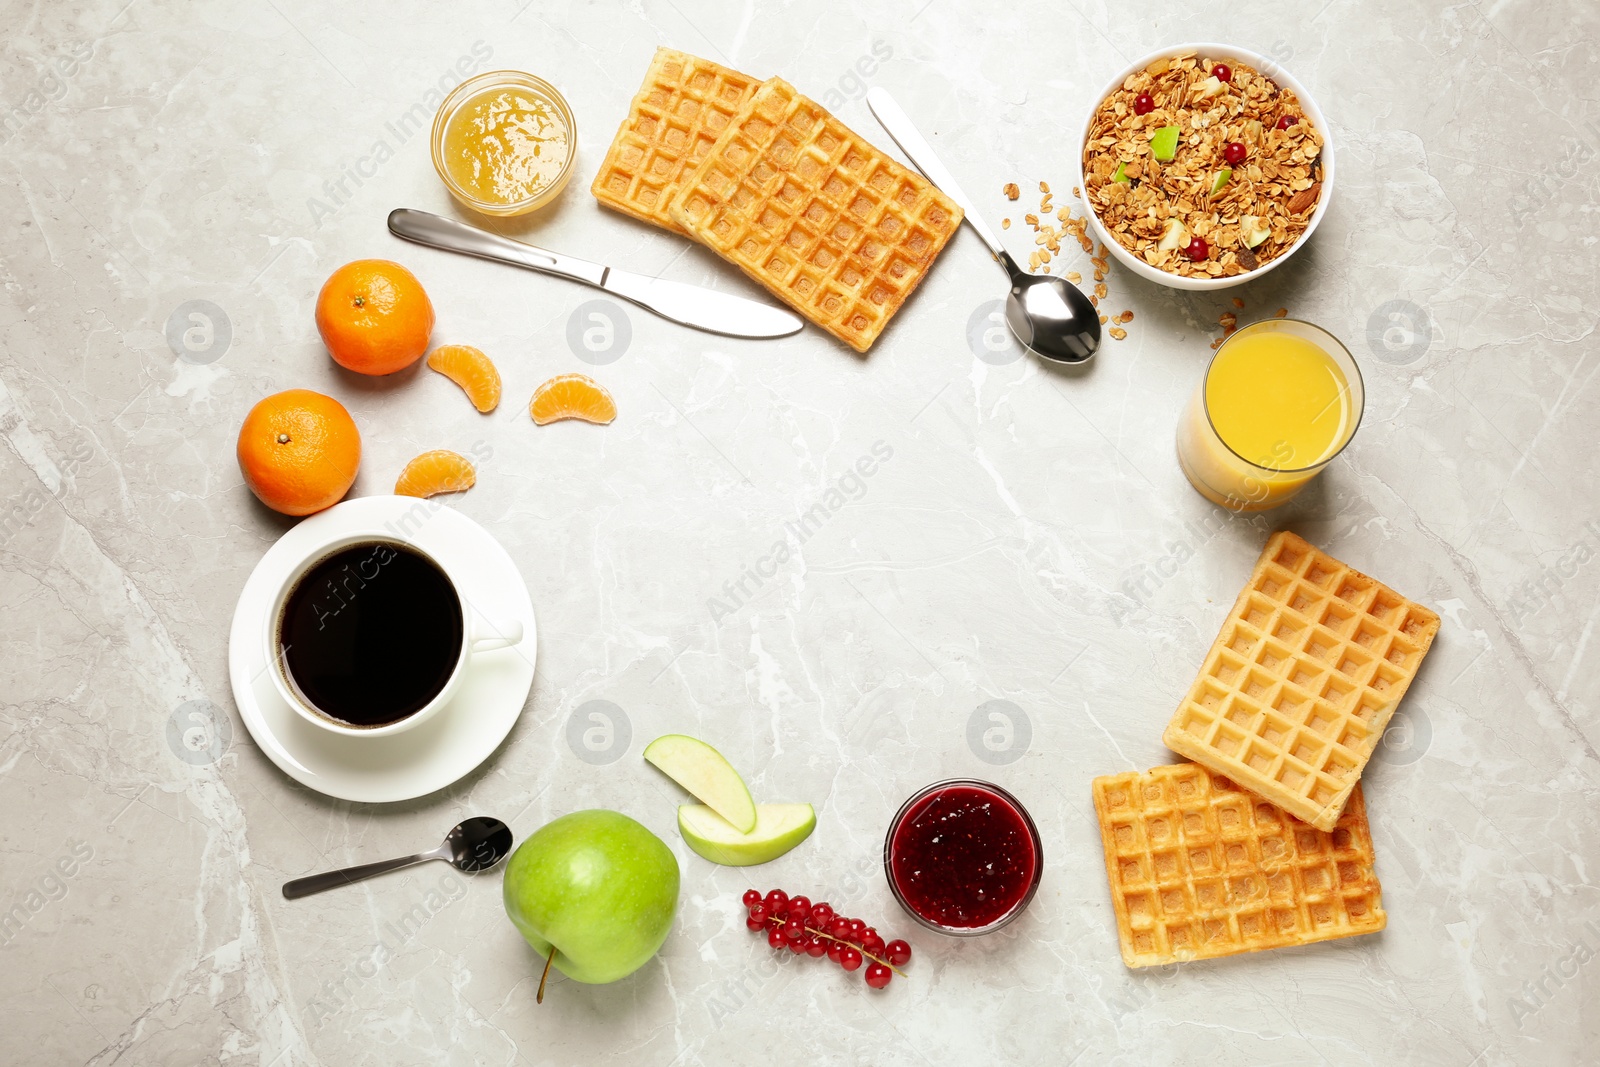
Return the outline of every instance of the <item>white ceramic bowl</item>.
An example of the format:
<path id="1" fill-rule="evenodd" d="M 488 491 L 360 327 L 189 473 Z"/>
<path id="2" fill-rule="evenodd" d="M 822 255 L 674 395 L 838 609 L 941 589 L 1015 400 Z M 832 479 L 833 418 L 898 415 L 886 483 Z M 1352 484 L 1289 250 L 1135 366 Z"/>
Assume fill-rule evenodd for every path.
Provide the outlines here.
<path id="1" fill-rule="evenodd" d="M 1307 117 L 1323 137 L 1321 190 L 1317 204 L 1305 229 L 1287 251 L 1255 269 L 1231 277 L 1203 278 L 1183 276 L 1151 266 L 1126 249 L 1111 236 L 1092 207 L 1088 207 L 1089 227 L 1097 242 L 1106 245 L 1121 264 L 1142 278 L 1177 289 L 1205 291 L 1221 290 L 1255 280 L 1285 262 L 1308 241 L 1325 214 L 1334 188 L 1335 156 L 1331 132 L 1323 114 L 1304 86 L 1270 57 L 1236 46 L 1205 42 L 1168 46 L 1147 54 L 1124 68 L 1100 90 L 1085 116 L 1074 148 L 1073 171 L 1077 188 L 1084 192 L 1084 205 L 1088 204 L 1083 165 L 1083 149 L 1095 114 L 1103 100 L 1120 88 L 1125 79 L 1160 58 L 1192 53 L 1198 57 L 1218 61 L 1239 60 L 1296 94 Z"/>

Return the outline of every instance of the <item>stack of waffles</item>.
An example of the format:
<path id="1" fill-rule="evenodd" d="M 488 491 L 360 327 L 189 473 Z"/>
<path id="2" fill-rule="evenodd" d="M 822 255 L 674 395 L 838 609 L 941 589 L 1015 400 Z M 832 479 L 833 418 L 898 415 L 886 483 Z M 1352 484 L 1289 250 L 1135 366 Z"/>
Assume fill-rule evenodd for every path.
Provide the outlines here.
<path id="1" fill-rule="evenodd" d="M 866 352 L 925 275 L 962 220 L 962 210 L 926 180 L 893 160 L 780 78 L 761 82 L 709 61 L 667 49 L 659 49 L 590 189 L 602 204 L 702 242 L 810 320 L 859 352 Z"/>
<path id="2" fill-rule="evenodd" d="M 1095 779 L 1093 789 L 1123 959 L 1132 968 L 1297 945 L 1382 930 L 1386 922 L 1359 778 L 1440 626 L 1437 614 L 1340 562 L 1290 532 L 1272 535 L 1196 678 L 1162 736 L 1168 747 L 1194 761 Z"/>

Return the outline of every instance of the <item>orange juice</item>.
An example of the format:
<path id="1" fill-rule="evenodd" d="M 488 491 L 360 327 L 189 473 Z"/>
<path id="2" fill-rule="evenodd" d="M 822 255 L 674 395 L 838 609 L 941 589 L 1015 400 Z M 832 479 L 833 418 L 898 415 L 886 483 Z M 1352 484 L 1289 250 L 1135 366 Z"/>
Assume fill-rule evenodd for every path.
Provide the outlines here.
<path id="1" fill-rule="evenodd" d="M 1290 320 L 1267 320 L 1239 330 L 1218 351 L 1180 426 L 1178 445 L 1183 470 L 1197 490 L 1217 504 L 1239 511 L 1264 510 L 1287 501 L 1341 451 L 1354 432 L 1363 404 L 1359 372 L 1341 344 L 1315 326 Z"/>

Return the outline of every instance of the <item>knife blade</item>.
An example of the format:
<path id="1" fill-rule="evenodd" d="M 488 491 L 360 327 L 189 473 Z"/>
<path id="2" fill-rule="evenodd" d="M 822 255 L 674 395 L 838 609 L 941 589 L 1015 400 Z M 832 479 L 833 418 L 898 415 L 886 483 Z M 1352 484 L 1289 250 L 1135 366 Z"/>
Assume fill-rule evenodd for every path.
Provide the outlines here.
<path id="1" fill-rule="evenodd" d="M 398 237 L 431 247 L 480 257 L 566 278 L 601 289 L 681 325 L 729 336 L 761 339 L 788 336 L 802 329 L 804 321 L 789 311 L 768 304 L 685 283 L 664 280 L 609 267 L 526 244 L 430 212 L 403 208 L 391 211 L 387 227 Z"/>

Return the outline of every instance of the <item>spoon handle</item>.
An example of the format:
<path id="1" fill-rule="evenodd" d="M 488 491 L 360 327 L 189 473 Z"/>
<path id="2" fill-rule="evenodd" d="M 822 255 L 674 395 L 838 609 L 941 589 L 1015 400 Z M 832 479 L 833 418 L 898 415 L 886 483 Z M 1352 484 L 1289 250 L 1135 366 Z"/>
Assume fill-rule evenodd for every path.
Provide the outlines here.
<path id="1" fill-rule="evenodd" d="M 360 865 L 298 878 L 285 883 L 281 889 L 285 899 L 296 899 L 430 860 L 445 858 L 436 850 L 415 855 Z"/>
<path id="2" fill-rule="evenodd" d="M 866 96 L 869 107 L 882 126 L 922 173 L 964 211 L 965 219 L 998 259 L 1003 255 L 1003 247 L 979 215 L 973 203 L 960 189 L 951 173 L 947 170 L 931 147 L 890 94 L 882 87 L 873 87 Z"/>

